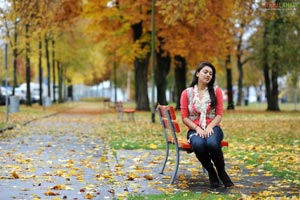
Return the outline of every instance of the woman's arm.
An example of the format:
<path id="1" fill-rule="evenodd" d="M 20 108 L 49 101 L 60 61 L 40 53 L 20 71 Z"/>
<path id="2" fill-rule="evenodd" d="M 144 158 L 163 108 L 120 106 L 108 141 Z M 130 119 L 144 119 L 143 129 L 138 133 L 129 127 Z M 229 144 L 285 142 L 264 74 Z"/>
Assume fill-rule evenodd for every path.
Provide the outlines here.
<path id="1" fill-rule="evenodd" d="M 216 98 L 217 102 L 216 107 L 216 115 L 214 119 L 209 123 L 205 130 L 208 134 L 209 137 L 212 133 L 213 135 L 213 128 L 218 125 L 219 125 L 222 119 L 223 111 L 223 97 L 222 92 L 220 88 L 217 88 L 216 91 Z"/>
<path id="2" fill-rule="evenodd" d="M 212 135 L 213 133 L 213 128 L 218 125 L 221 121 L 222 120 L 222 116 L 218 115 L 216 115 L 216 116 L 209 124 L 206 128 L 205 130 L 208 134 L 208 136 Z"/>

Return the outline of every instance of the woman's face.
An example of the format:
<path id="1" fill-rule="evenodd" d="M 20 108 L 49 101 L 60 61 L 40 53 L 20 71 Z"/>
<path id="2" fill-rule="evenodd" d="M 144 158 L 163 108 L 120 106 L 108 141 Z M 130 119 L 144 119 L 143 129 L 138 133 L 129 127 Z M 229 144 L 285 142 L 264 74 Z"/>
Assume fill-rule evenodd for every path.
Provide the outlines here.
<path id="1" fill-rule="evenodd" d="M 208 66 L 204 66 L 196 75 L 198 78 L 198 83 L 199 81 L 207 85 L 211 80 L 213 76 L 213 72 L 212 68 L 211 68 Z"/>

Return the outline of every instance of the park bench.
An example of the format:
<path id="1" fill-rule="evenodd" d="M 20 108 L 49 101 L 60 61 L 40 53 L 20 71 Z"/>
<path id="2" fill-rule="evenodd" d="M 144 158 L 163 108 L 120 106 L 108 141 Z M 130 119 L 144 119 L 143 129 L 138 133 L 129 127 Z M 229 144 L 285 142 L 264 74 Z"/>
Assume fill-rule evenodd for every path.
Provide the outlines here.
<path id="1" fill-rule="evenodd" d="M 108 109 L 111 108 L 110 102 L 111 104 L 111 102 L 109 98 L 104 98 L 103 101 L 103 105 L 104 109 Z"/>
<path id="2" fill-rule="evenodd" d="M 177 173 L 179 165 L 180 157 L 180 151 L 184 151 L 188 153 L 192 153 L 193 151 L 192 147 L 191 146 L 188 142 L 186 138 L 187 137 L 181 138 L 177 137 L 177 133 L 181 132 L 179 124 L 176 120 L 176 114 L 173 106 L 163 105 L 158 105 L 157 108 L 158 113 L 164 134 L 165 140 L 166 142 L 165 157 L 162 168 L 160 172 L 162 175 L 165 168 L 169 155 L 170 144 L 175 146 L 176 157 L 176 161 L 173 173 L 171 177 L 170 184 L 173 184 L 175 180 Z M 228 147 L 228 142 L 226 141 L 222 141 L 220 145 L 223 147 L 226 146 Z M 203 167 L 203 171 L 206 172 L 204 168 Z"/>
<path id="3" fill-rule="evenodd" d="M 136 113 L 136 109 L 132 108 L 124 108 L 123 103 L 120 101 L 116 101 L 115 103 L 115 107 L 119 114 L 119 118 L 122 122 L 123 121 L 123 117 L 124 113 L 128 115 L 128 119 L 134 121 L 135 121 L 134 116 L 135 111 Z"/>

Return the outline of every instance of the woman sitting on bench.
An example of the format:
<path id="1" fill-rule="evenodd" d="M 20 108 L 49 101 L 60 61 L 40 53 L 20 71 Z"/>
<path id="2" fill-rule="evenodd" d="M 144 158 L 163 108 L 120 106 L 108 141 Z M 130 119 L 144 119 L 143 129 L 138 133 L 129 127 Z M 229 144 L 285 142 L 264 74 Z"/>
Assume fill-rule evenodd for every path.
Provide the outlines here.
<path id="1" fill-rule="evenodd" d="M 215 86 L 215 81 L 216 71 L 214 66 L 208 62 L 201 62 L 195 72 L 191 85 L 182 92 L 180 101 L 181 107 L 181 115 L 183 123 L 188 127 L 187 138 L 193 149 L 197 158 L 208 172 L 210 185 L 210 188 L 216 188 L 220 187 L 219 178 L 220 178 L 226 188 L 234 185 L 225 170 L 225 164 L 222 150 L 220 144 L 223 138 L 223 133 L 220 127 L 223 111 L 223 98 L 221 89 Z M 216 174 L 215 168 L 218 170 Z M 215 164 L 213 165 L 211 161 Z"/>

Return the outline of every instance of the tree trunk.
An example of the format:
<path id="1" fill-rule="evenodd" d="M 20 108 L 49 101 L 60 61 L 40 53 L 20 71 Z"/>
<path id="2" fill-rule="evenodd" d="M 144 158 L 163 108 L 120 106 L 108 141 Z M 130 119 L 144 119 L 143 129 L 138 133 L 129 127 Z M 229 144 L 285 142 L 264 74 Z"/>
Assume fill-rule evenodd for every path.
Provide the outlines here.
<path id="1" fill-rule="evenodd" d="M 39 60 L 38 58 L 39 62 L 38 64 L 39 68 L 39 87 L 40 85 L 39 92 L 39 105 L 43 105 L 43 80 L 42 65 L 42 42 L 40 38 L 39 43 Z"/>
<path id="2" fill-rule="evenodd" d="M 135 71 L 135 98 L 137 106 L 137 108 L 135 109 L 139 110 L 150 111 L 149 100 L 148 95 L 147 78 L 148 72 L 148 68 L 147 66 L 149 62 L 150 56 L 147 56 L 147 58 L 141 59 L 137 59 L 134 61 Z"/>
<path id="3" fill-rule="evenodd" d="M 31 96 L 31 92 L 30 83 L 31 79 L 30 68 L 30 59 L 29 55 L 30 51 L 29 34 L 29 24 L 26 24 L 25 27 L 25 40 L 26 38 L 25 50 L 26 68 L 26 82 L 27 86 L 26 95 L 26 105 L 30 106 L 32 105 Z"/>
<path id="4" fill-rule="evenodd" d="M 265 55 L 264 56 L 263 66 L 266 89 L 267 105 L 267 110 L 270 111 L 280 111 L 278 101 L 278 69 L 279 64 L 278 61 L 278 54 L 276 51 L 272 54 L 269 54 L 272 57 L 268 56 L 268 53 L 267 49 L 269 48 L 271 42 L 272 46 L 279 46 L 280 30 L 278 24 L 278 22 L 279 24 L 281 19 L 277 19 L 272 23 L 271 21 L 267 21 L 265 24 L 265 28 L 263 38 L 263 51 Z M 268 38 L 270 34 L 273 35 L 273 40 L 268 39 Z M 272 66 L 270 67 L 268 63 L 271 58 L 272 62 Z M 270 71 L 271 73 L 271 78 L 270 75 Z"/>
<path id="5" fill-rule="evenodd" d="M 268 39 L 268 35 L 270 31 L 269 30 L 269 23 L 268 20 L 265 24 L 263 36 L 263 45 L 262 49 L 263 57 L 263 64 L 262 62 L 264 76 L 266 92 L 267 106 L 267 110 L 271 109 L 269 107 L 271 104 L 271 84 L 270 80 L 269 73 L 270 68 L 268 62 L 269 57 L 268 53 L 267 49 L 268 50 L 269 43 Z"/>
<path id="6" fill-rule="evenodd" d="M 278 67 L 274 67 L 274 65 L 271 71 L 271 78 L 272 84 L 271 99 L 269 107 L 268 105 L 269 109 L 267 110 L 274 111 L 280 111 L 278 101 L 279 103 L 278 98 L 278 93 L 279 95 L 278 88 L 278 80 L 277 82 L 278 76 Z"/>
<path id="7" fill-rule="evenodd" d="M 61 103 L 63 102 L 63 67 L 59 61 L 57 61 L 57 65 L 58 79 L 58 102 Z"/>
<path id="8" fill-rule="evenodd" d="M 47 34 L 45 37 L 45 52 L 47 67 L 47 91 L 48 97 L 51 97 L 51 85 L 50 87 L 51 80 L 50 76 L 51 74 L 50 69 L 50 65 L 49 50 L 49 40 Z"/>
<path id="9" fill-rule="evenodd" d="M 166 78 L 170 70 L 171 64 L 171 59 L 169 54 L 165 54 L 167 53 L 161 48 L 161 44 L 159 47 L 159 51 L 156 55 L 157 61 L 157 66 L 155 72 L 155 78 L 157 89 L 157 103 L 163 105 L 167 105 L 168 103 L 166 97 L 166 90 L 167 82 Z"/>
<path id="10" fill-rule="evenodd" d="M 226 61 L 225 60 L 226 66 L 227 88 L 228 101 L 227 110 L 234 110 L 234 104 L 233 95 L 232 78 L 231 61 L 230 55 L 228 55 Z"/>
<path id="11" fill-rule="evenodd" d="M 237 63 L 238 71 L 239 75 L 238 82 L 238 93 L 237 104 L 235 105 L 240 106 L 242 105 L 243 95 L 244 97 L 243 90 L 243 68 L 242 64 L 240 60 L 238 60 Z"/>
<path id="12" fill-rule="evenodd" d="M 148 75 L 148 66 L 150 58 L 150 54 L 148 53 L 145 58 L 135 58 L 134 64 L 135 76 L 135 93 L 136 109 L 138 110 L 142 110 L 149 111 L 150 109 L 148 94 L 148 87 L 147 83 L 148 83 L 147 79 Z M 141 38 L 143 30 L 142 22 L 139 23 L 132 25 L 133 35 L 134 42 Z M 141 47 L 142 48 L 144 48 L 147 44 L 142 42 Z"/>
<path id="13" fill-rule="evenodd" d="M 53 72 L 52 70 L 53 75 L 52 73 L 53 79 L 53 92 L 52 90 L 53 96 L 53 102 L 56 102 L 56 87 L 55 83 L 56 79 L 55 68 L 55 42 L 53 38 L 52 40 L 52 68 Z"/>
<path id="14" fill-rule="evenodd" d="M 279 62 L 279 58 L 278 51 L 276 51 L 271 55 L 273 55 L 272 60 L 273 58 L 273 63 L 271 71 L 271 82 L 272 84 L 270 97 L 271 97 L 270 101 L 270 105 L 268 106 L 268 110 L 273 111 L 280 111 L 279 107 L 278 94 L 279 94 L 278 87 L 278 81 L 279 67 L 280 63 Z M 280 39 L 281 34 L 280 25 L 282 22 L 282 18 L 277 18 L 273 23 L 272 32 L 273 30 L 273 40 L 272 42 L 275 47 L 279 47 L 280 45 Z"/>
<path id="15" fill-rule="evenodd" d="M 175 61 L 175 91 L 176 105 L 176 109 L 179 110 L 180 108 L 180 99 L 182 91 L 186 88 L 186 70 L 187 72 L 186 66 L 186 62 L 185 58 L 179 55 L 178 55 L 174 57 Z"/>
<path id="16" fill-rule="evenodd" d="M 241 60 L 242 54 L 241 46 L 242 44 L 242 33 L 239 38 L 239 41 L 237 47 L 237 51 L 236 55 L 237 59 L 238 76 L 238 86 L 237 101 L 236 105 L 239 106 L 243 105 L 242 104 L 243 96 L 243 65 Z"/>
<path id="17" fill-rule="evenodd" d="M 266 93 L 267 105 L 267 110 L 270 110 L 269 105 L 271 105 L 271 84 L 269 74 L 269 67 L 267 61 L 264 61 L 263 69 L 265 82 Z"/>

